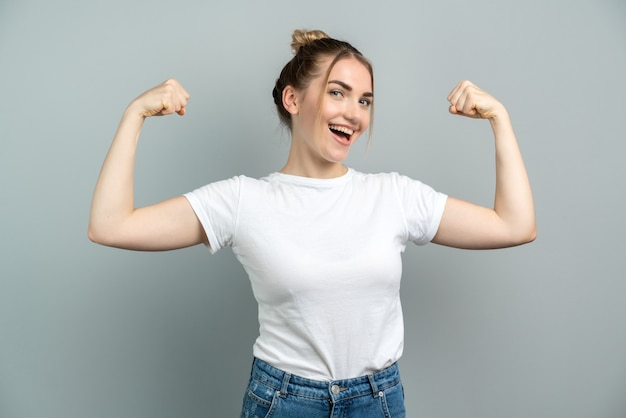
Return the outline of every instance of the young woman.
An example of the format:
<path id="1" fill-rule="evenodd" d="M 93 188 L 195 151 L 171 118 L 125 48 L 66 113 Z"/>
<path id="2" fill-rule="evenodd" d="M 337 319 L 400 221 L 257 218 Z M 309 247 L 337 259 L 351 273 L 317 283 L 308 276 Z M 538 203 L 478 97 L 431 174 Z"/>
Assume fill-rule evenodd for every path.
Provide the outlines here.
<path id="1" fill-rule="evenodd" d="M 419 244 L 434 243 L 461 248 L 496 248 L 523 244 L 535 239 L 534 205 L 526 171 L 506 109 L 499 101 L 466 80 L 458 84 L 448 96 L 450 113 L 489 120 L 494 134 L 496 153 L 496 184 L 494 208 L 482 207 L 444 195 L 417 181 L 395 173 L 363 174 L 343 165 L 351 147 L 370 126 L 374 99 L 373 71 L 370 62 L 350 44 L 330 38 L 321 31 L 294 31 L 292 46 L 296 55 L 283 69 L 272 93 L 281 121 L 291 130 L 292 140 L 288 160 L 282 169 L 258 180 L 241 176 L 213 183 L 194 191 L 150 206 L 135 209 L 133 198 L 133 176 L 136 145 L 146 117 L 177 113 L 184 116 L 189 94 L 176 80 L 169 80 L 143 93 L 127 107 L 106 158 L 94 192 L 89 227 L 89 239 L 101 244 L 136 250 L 168 250 L 204 243 L 213 252 L 229 245 L 248 273 L 259 308 L 260 335 L 255 343 L 253 367 L 243 406 L 241 417 L 405 417 L 404 395 L 396 363 L 403 351 L 403 323 L 399 295 L 402 252 L 409 241 Z"/>

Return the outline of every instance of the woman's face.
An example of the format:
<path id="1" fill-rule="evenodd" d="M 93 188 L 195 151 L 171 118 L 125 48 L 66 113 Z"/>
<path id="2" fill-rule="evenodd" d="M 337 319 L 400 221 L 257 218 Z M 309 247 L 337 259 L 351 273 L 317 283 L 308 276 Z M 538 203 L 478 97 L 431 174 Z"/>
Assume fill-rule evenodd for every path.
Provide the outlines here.
<path id="1" fill-rule="evenodd" d="M 347 156 L 350 148 L 370 125 L 370 109 L 373 98 L 371 73 L 361 62 L 353 58 L 345 58 L 336 62 L 329 75 L 327 84 L 323 86 L 326 72 L 331 61 L 330 57 L 322 62 L 322 70 L 319 76 L 313 79 L 306 89 L 296 92 L 297 113 L 292 114 L 292 148 L 295 146 L 302 163 L 313 163 L 325 165 L 340 165 Z"/>

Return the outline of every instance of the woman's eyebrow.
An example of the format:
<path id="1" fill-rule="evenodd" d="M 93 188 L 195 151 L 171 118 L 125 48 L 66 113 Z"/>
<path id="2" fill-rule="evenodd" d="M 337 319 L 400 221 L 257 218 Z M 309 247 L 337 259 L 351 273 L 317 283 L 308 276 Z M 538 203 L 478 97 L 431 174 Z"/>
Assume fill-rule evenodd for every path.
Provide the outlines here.
<path id="1" fill-rule="evenodd" d="M 341 81 L 337 80 L 329 80 L 329 84 L 333 83 L 338 85 L 347 91 L 351 91 L 353 90 L 351 86 Z M 373 97 L 373 93 L 369 92 L 367 92 L 363 94 L 363 97 Z"/>

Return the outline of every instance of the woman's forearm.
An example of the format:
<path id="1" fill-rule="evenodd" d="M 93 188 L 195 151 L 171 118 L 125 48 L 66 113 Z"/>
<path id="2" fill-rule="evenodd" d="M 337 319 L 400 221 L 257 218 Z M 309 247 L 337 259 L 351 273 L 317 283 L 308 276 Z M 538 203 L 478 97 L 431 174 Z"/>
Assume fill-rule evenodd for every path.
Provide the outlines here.
<path id="1" fill-rule="evenodd" d="M 507 111 L 503 107 L 489 118 L 495 139 L 496 179 L 494 210 L 510 229 L 511 234 L 519 238 L 522 242 L 534 240 L 536 233 L 535 215 L 533 197 L 530 183 L 520 149 Z"/>
<path id="2" fill-rule="evenodd" d="M 97 242 L 107 242 L 107 235 L 114 235 L 123 223 L 125 218 L 129 216 L 134 209 L 134 172 L 137 144 L 143 123 L 145 118 L 135 111 L 130 106 L 123 115 L 112 143 L 103 163 L 94 191 L 91 207 L 89 225 L 89 238 Z"/>

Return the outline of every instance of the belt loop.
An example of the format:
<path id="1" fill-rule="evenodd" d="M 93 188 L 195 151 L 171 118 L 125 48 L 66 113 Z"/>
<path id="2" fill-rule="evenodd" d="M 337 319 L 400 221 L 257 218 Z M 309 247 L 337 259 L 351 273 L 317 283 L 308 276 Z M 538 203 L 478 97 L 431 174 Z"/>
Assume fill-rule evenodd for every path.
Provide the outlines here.
<path id="1" fill-rule="evenodd" d="M 284 372 L 282 384 L 279 394 L 280 397 L 285 398 L 287 397 L 288 390 L 288 386 L 291 376 L 291 374 Z"/>
<path id="2" fill-rule="evenodd" d="M 374 378 L 373 374 L 368 374 L 367 376 L 372 389 L 372 391 L 374 398 L 376 398 L 382 395 L 382 391 L 379 391 L 377 384 Z"/>

